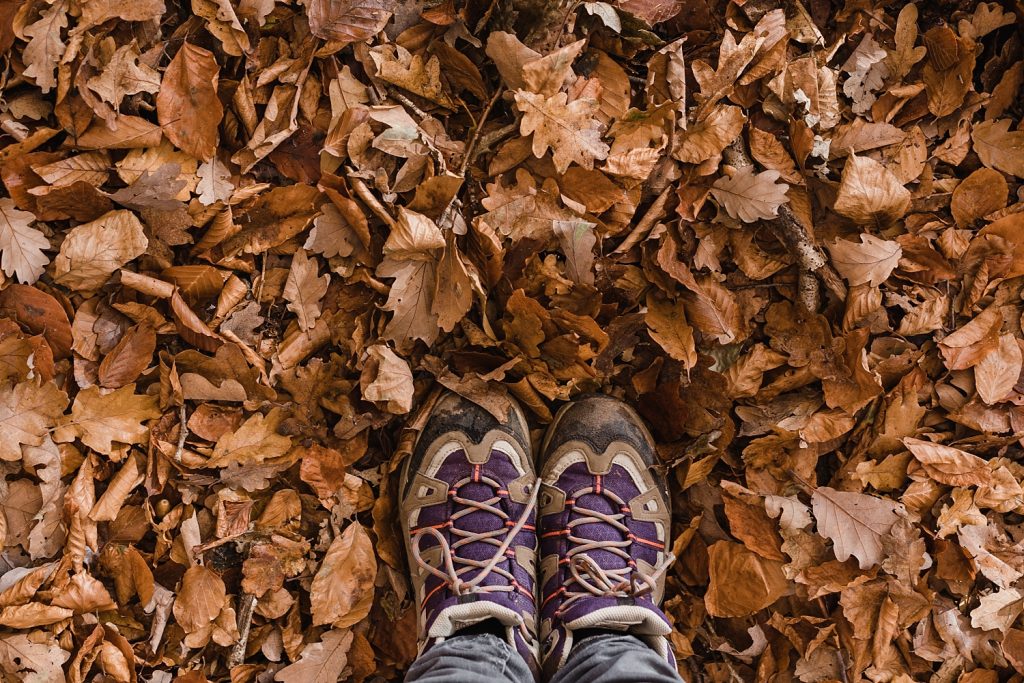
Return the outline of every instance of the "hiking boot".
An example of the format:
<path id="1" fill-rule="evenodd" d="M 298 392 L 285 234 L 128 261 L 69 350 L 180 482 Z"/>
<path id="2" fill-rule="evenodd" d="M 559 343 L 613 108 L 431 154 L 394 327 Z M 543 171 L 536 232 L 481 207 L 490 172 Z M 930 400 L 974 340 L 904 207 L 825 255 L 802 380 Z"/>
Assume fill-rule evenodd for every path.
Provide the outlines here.
<path id="1" fill-rule="evenodd" d="M 543 671 L 548 677 L 565 663 L 579 631 L 631 633 L 647 643 L 676 668 L 667 637 L 673 628 L 659 607 L 664 593 L 664 573 L 674 558 L 665 548 L 669 541 L 671 516 L 665 479 L 652 468 L 656 459 L 652 437 L 636 413 L 623 402 L 601 394 L 578 399 L 560 410 L 548 430 L 540 461 L 541 491 L 539 500 L 541 565 L 541 636 L 543 640 Z"/>
<path id="2" fill-rule="evenodd" d="M 527 424 L 521 408 L 513 401 L 505 422 L 500 424 L 488 411 L 453 393 L 444 395 L 435 406 L 401 475 L 401 514 L 415 595 L 419 610 L 420 652 L 470 626 L 495 625 L 537 675 L 539 648 L 536 635 L 536 564 L 537 542 L 535 520 L 538 483 L 535 474 Z"/>

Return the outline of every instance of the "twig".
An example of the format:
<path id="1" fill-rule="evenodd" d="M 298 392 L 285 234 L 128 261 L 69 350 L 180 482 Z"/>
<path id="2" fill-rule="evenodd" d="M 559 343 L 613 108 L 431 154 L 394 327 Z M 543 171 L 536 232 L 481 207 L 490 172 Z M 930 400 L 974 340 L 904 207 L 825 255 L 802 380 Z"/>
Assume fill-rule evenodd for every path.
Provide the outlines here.
<path id="1" fill-rule="evenodd" d="M 228 664 L 229 669 L 235 666 L 242 664 L 245 658 L 245 653 L 252 623 L 252 616 L 256 602 L 256 597 L 251 594 L 243 592 L 240 597 L 239 602 L 239 609 L 237 625 L 239 633 L 239 638 L 232 650 L 229 657 Z"/>
<path id="2" fill-rule="evenodd" d="M 788 205 L 782 205 L 779 210 L 778 218 L 769 222 L 786 246 L 796 255 L 799 268 L 798 290 L 800 302 L 810 311 L 817 311 L 820 305 L 819 278 L 831 292 L 840 299 L 846 299 L 846 288 L 841 279 L 829 263 L 826 256 L 796 217 Z M 725 157 L 730 164 L 738 168 L 753 166 L 753 162 L 746 151 L 743 137 L 738 137 L 725 151 Z"/>
<path id="3" fill-rule="evenodd" d="M 356 175 L 354 170 L 350 168 L 346 168 L 346 177 L 351 183 L 355 194 L 383 221 L 390 227 L 394 228 L 397 224 L 395 219 L 391 216 L 387 210 L 373 194 L 362 180 Z"/>
<path id="4" fill-rule="evenodd" d="M 493 95 L 475 125 L 473 133 L 468 143 L 465 151 L 463 160 L 458 173 L 459 177 L 464 177 L 471 162 L 475 161 L 477 145 L 480 140 L 481 133 L 484 126 L 495 103 L 505 90 L 502 88 L 498 88 Z"/>
<path id="5" fill-rule="evenodd" d="M 189 433 L 186 422 L 186 408 L 184 400 L 179 408 L 179 434 L 177 446 L 174 456 L 174 462 L 180 464 L 182 460 L 185 443 Z"/>

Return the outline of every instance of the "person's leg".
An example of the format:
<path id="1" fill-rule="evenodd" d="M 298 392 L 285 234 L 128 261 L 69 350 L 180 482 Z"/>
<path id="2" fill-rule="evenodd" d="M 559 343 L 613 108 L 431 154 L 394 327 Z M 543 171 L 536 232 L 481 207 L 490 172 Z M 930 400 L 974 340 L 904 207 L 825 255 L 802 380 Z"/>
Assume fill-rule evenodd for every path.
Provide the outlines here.
<path id="1" fill-rule="evenodd" d="M 561 410 L 549 428 L 540 461 L 541 489 L 539 508 L 541 603 L 540 608 L 544 674 L 550 679 L 565 681 L 680 681 L 668 639 L 672 626 L 659 607 L 664 593 L 665 573 L 674 558 L 667 548 L 670 537 L 671 518 L 666 480 L 655 468 L 657 460 L 651 436 L 637 414 L 625 404 L 608 396 L 590 396 L 573 402 Z"/>
<path id="2" fill-rule="evenodd" d="M 473 635 L 455 636 L 433 646 L 417 659 L 406 675 L 405 683 L 529 683 L 535 679 L 524 659 L 505 639 L 487 633 Z"/>
<path id="3" fill-rule="evenodd" d="M 619 634 L 606 634 L 583 638 L 572 650 L 565 664 L 555 674 L 550 683 L 679 683 L 680 677 L 674 667 L 669 664 L 668 660 L 635 636 Z"/>
<path id="4" fill-rule="evenodd" d="M 401 516 L 418 619 L 419 658 L 411 668 L 408 680 L 453 683 L 480 681 L 527 683 L 539 674 L 536 616 L 535 578 L 537 542 L 535 516 L 538 481 L 535 473 L 527 424 L 521 409 L 514 402 L 502 422 L 482 408 L 452 393 L 438 400 L 404 468 L 400 482 Z"/>

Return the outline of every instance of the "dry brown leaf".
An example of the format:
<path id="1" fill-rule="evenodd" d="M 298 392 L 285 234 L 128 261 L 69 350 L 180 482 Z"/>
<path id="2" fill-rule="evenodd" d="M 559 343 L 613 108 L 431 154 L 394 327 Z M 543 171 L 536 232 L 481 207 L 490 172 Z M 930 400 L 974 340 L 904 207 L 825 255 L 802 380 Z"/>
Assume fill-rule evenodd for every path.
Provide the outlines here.
<path id="1" fill-rule="evenodd" d="M 139 219 L 131 211 L 117 210 L 108 213 L 93 221 L 76 227 L 69 232 L 54 262 L 54 279 L 58 283 L 75 290 L 94 290 L 102 286 L 117 269 L 144 253 L 149 243 Z"/>
<path id="2" fill-rule="evenodd" d="M 746 121 L 741 108 L 729 105 L 716 105 L 704 118 L 688 126 L 679 138 L 673 156 L 682 162 L 698 164 L 720 155 L 725 148 L 740 134 Z"/>
<path id="3" fill-rule="evenodd" d="M 364 362 L 360 382 L 363 398 L 368 401 L 382 403 L 385 410 L 393 414 L 406 414 L 411 410 L 414 388 L 412 373 L 407 362 L 395 354 L 386 344 L 375 344 L 367 349 L 368 357 Z"/>
<path id="4" fill-rule="evenodd" d="M 311 32 L 319 38 L 338 42 L 342 46 L 366 40 L 384 28 L 397 6 L 396 0 L 312 0 L 309 7 L 309 23 Z"/>
<path id="5" fill-rule="evenodd" d="M 217 442 L 210 460 L 205 464 L 209 467 L 226 467 L 233 464 L 251 465 L 284 455 L 291 449 L 291 440 L 277 431 L 284 417 L 280 408 L 274 408 L 265 416 L 259 413 L 252 415 L 235 431 L 222 436 Z"/>
<path id="6" fill-rule="evenodd" d="M 338 680 L 348 661 L 348 656 L 353 640 L 353 633 L 347 629 L 333 629 L 323 634 L 320 641 L 306 645 L 302 650 L 301 655 L 295 662 L 277 672 L 273 680 L 283 683 L 332 683 Z"/>
<path id="7" fill-rule="evenodd" d="M 708 569 L 711 583 L 703 600 L 710 615 L 720 617 L 738 617 L 750 615 L 770 605 L 785 594 L 789 586 L 782 571 L 782 562 L 766 559 L 752 552 L 740 544 L 720 540 L 708 548 Z"/>
<path id="8" fill-rule="evenodd" d="M 33 446 L 42 446 L 45 437 L 54 427 L 63 413 L 68 401 L 67 395 L 50 382 L 39 384 L 31 379 L 0 391 L 0 460 L 14 461 L 22 459 L 22 445 Z"/>
<path id="9" fill-rule="evenodd" d="M 76 395 L 70 414 L 64 416 L 52 436 L 56 442 L 70 442 L 77 438 L 90 448 L 105 455 L 115 455 L 123 452 L 127 444 L 144 443 L 149 437 L 149 428 L 143 422 L 160 416 L 156 397 L 135 394 L 135 384 L 129 384 L 106 394 L 97 386 L 85 388 Z"/>
<path id="10" fill-rule="evenodd" d="M 368 615 L 374 599 L 374 583 L 377 572 L 377 563 L 370 537 L 360 523 L 354 522 L 347 527 L 344 532 L 334 539 L 313 579 L 310 595 L 314 625 L 332 624 L 334 628 L 344 628 L 356 624 Z"/>
<path id="11" fill-rule="evenodd" d="M 42 251 L 50 248 L 49 241 L 41 231 L 31 225 L 36 219 L 32 213 L 17 209 L 13 201 L 8 198 L 0 198 L 0 266 L 6 276 L 15 276 L 21 283 L 32 284 L 39 279 L 50 260 Z"/>
<path id="12" fill-rule="evenodd" d="M 1000 119 L 982 122 L 974 127 L 971 134 L 975 150 L 985 165 L 1024 179 L 1024 131 L 1018 130 L 1010 131 L 1011 119 Z"/>
<path id="13" fill-rule="evenodd" d="M 886 281 L 899 262 L 902 250 L 898 242 L 880 239 L 868 233 L 861 233 L 859 243 L 838 239 L 827 245 L 832 258 L 832 263 L 843 277 L 853 286 L 867 284 L 876 288 Z"/>
<path id="14" fill-rule="evenodd" d="M 883 558 L 882 537 L 887 534 L 898 518 L 896 511 L 899 506 L 889 500 L 847 491 L 838 491 L 829 487 L 818 487 L 812 496 L 812 505 L 819 534 L 831 540 L 836 558 L 842 562 L 854 555 L 862 569 L 868 569 L 880 563 Z"/>
<path id="15" fill-rule="evenodd" d="M 778 213 L 779 207 L 788 201 L 786 194 L 789 185 L 774 182 L 780 177 L 780 172 L 772 170 L 756 173 L 751 165 L 739 169 L 730 176 L 720 178 L 713 183 L 711 193 L 721 204 L 730 216 L 747 223 L 774 218 Z"/>
<path id="16" fill-rule="evenodd" d="M 573 162 L 589 169 L 594 168 L 595 161 L 606 159 L 610 147 L 601 140 L 601 125 L 596 116 L 598 105 L 597 100 L 584 98 L 568 102 L 566 93 L 562 92 L 549 96 L 519 90 L 515 96 L 517 107 L 523 114 L 520 126 L 522 135 L 532 135 L 532 151 L 537 158 L 543 157 L 548 150 L 552 151 L 554 164 L 559 173 L 564 173 Z"/>
<path id="17" fill-rule="evenodd" d="M 1019 340 L 1012 334 L 1000 335 L 998 346 L 995 350 L 984 355 L 974 367 L 975 385 L 979 396 L 988 404 L 994 404 L 1006 399 L 1017 384 L 1021 374 L 1024 357 Z"/>
<path id="18" fill-rule="evenodd" d="M 885 227 L 904 216 L 909 208 L 911 199 L 910 193 L 891 172 L 878 162 L 868 157 L 851 154 L 844 167 L 837 197 L 833 208 L 837 212 L 862 225 L 873 225 Z"/>
<path id="19" fill-rule="evenodd" d="M 223 114 L 223 109 L 217 94 L 219 67 L 213 53 L 185 41 L 171 61 L 164 74 L 157 99 L 157 116 L 165 135 L 175 146 L 199 160 L 206 161 L 215 155 L 218 139 L 218 124 Z"/>
<path id="20" fill-rule="evenodd" d="M 285 299 L 289 302 L 288 307 L 297 317 L 300 329 L 307 330 L 314 326 L 321 313 L 321 301 L 326 293 L 330 282 L 330 274 L 319 276 L 319 264 L 316 257 L 309 258 L 304 250 L 299 249 L 294 254 L 283 292 Z"/>
<path id="21" fill-rule="evenodd" d="M 959 449 L 914 438 L 906 437 L 903 442 L 925 470 L 928 475 L 940 483 L 952 486 L 974 486 L 990 482 L 991 473 L 983 459 Z"/>
<path id="22" fill-rule="evenodd" d="M 212 570 L 203 566 L 194 566 L 187 569 L 183 576 L 173 608 L 174 618 L 184 631 L 190 634 L 208 626 L 220 613 L 227 599 L 225 585 L 220 576 Z"/>
<path id="23" fill-rule="evenodd" d="M 675 302 L 647 297 L 647 311 L 644 317 L 650 336 L 673 358 L 681 363 L 688 370 L 697 364 L 697 354 L 692 329 L 687 322 L 683 302 Z"/>

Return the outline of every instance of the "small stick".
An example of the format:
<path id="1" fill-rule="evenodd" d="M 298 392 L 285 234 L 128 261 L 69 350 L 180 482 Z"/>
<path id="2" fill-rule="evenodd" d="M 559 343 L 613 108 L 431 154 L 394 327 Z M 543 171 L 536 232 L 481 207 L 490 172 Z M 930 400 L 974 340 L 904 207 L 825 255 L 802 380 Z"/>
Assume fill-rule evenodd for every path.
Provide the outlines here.
<path id="1" fill-rule="evenodd" d="M 459 176 L 464 177 L 471 162 L 475 161 L 477 145 L 480 141 L 483 126 L 487 120 L 492 109 L 498 99 L 504 91 L 504 88 L 498 88 L 493 95 L 475 125 L 473 133 L 466 148 L 463 160 L 458 173 Z"/>
<path id="2" fill-rule="evenodd" d="M 232 650 L 229 657 L 228 664 L 229 669 L 243 663 L 245 656 L 245 652 L 249 636 L 252 623 L 252 617 L 257 598 L 251 594 L 243 592 L 240 597 L 239 602 L 239 610 L 237 626 L 239 633 L 239 638 Z"/>
<path id="3" fill-rule="evenodd" d="M 398 222 L 394 219 L 380 202 L 372 193 L 363 181 L 356 175 L 354 170 L 346 167 L 346 176 L 351 183 L 354 191 L 359 198 L 384 222 L 393 230 Z"/>
<path id="4" fill-rule="evenodd" d="M 189 434 L 186 422 L 186 409 L 184 401 L 179 408 L 179 434 L 177 448 L 174 457 L 174 462 L 180 464 L 182 460 L 185 442 Z"/>

